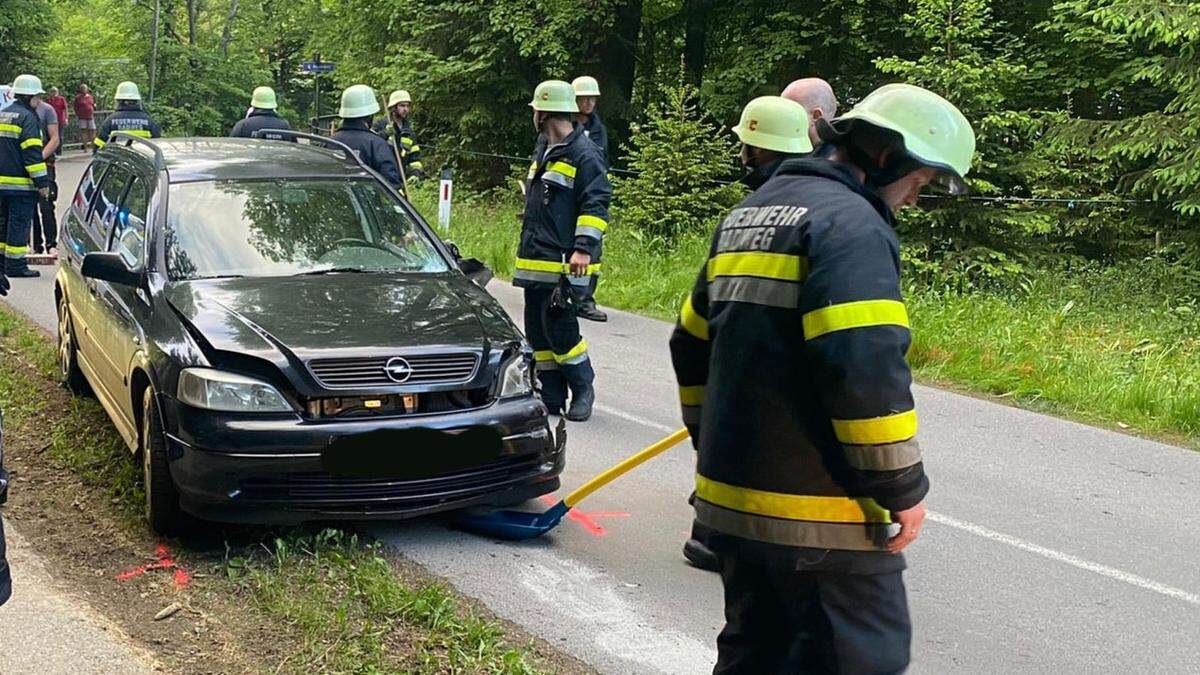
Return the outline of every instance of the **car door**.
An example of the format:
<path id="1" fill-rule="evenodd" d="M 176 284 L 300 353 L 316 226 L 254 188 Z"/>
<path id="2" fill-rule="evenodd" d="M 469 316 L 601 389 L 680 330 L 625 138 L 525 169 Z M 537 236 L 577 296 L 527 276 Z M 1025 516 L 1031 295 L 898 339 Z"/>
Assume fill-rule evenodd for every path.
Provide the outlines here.
<path id="1" fill-rule="evenodd" d="M 100 341 L 113 366 L 110 391 L 114 394 L 120 413 L 132 427 L 136 418 L 129 389 L 130 366 L 144 342 L 143 327 L 149 319 L 150 307 L 149 298 L 143 288 L 99 281 L 97 306 Z M 147 235 L 147 225 L 152 185 L 148 177 L 135 175 L 130 180 L 112 218 L 106 250 L 118 254 L 130 269 L 144 269 Z"/>
<path id="2" fill-rule="evenodd" d="M 109 160 L 97 159 L 91 163 L 85 171 L 62 224 L 61 233 L 61 248 L 63 256 L 61 284 L 67 299 L 82 367 L 90 380 L 98 380 L 99 372 L 93 365 L 97 357 L 91 325 L 94 315 L 90 281 L 81 276 L 82 259 L 86 254 L 103 250 L 104 240 L 92 225 L 91 217 L 93 208 L 99 199 L 101 182 L 110 164 Z"/>
<path id="3" fill-rule="evenodd" d="M 117 363 L 120 355 L 112 352 L 112 339 L 105 334 L 111 330 L 109 314 L 105 309 L 108 282 L 86 277 L 83 281 L 86 291 L 83 309 L 80 313 L 83 319 L 83 326 L 77 327 L 82 348 L 98 380 L 105 403 L 114 404 L 120 401 L 119 391 L 124 375 L 122 364 Z M 132 171 L 115 162 L 106 172 L 100 184 L 98 193 L 91 211 L 87 228 L 90 236 L 98 243 L 97 251 L 106 250 L 120 206 L 132 176 Z"/>

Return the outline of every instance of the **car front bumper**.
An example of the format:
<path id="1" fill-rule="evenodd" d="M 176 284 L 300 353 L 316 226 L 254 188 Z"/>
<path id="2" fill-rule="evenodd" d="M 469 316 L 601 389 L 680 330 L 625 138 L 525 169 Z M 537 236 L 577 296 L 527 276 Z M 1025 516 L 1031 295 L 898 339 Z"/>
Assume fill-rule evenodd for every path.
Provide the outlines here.
<path id="1" fill-rule="evenodd" d="M 290 524 L 319 520 L 400 519 L 471 507 L 502 506 L 515 504 L 557 490 L 565 461 L 565 435 L 561 423 L 556 433 L 550 429 L 543 405 L 535 399 L 496 402 L 486 408 L 449 414 L 407 418 L 399 417 L 332 422 L 308 422 L 298 417 L 289 419 L 250 418 L 194 409 L 162 396 L 171 472 L 185 511 L 204 520 L 239 523 Z M 321 454 L 335 439 L 381 430 L 398 430 L 422 427 L 451 432 L 481 426 L 497 430 L 502 436 L 502 452 L 497 460 L 456 472 L 415 479 L 377 478 L 352 478 L 330 475 L 322 466 Z"/>

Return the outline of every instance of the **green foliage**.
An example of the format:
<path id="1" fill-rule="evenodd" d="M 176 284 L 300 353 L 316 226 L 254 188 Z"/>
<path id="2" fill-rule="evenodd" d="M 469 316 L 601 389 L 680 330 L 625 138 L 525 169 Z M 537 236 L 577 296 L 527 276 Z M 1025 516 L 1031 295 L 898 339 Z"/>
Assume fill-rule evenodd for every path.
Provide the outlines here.
<path id="1" fill-rule="evenodd" d="M 613 198 L 621 210 L 621 226 L 643 238 L 645 247 L 653 247 L 658 241 L 670 245 L 684 234 L 711 231 L 719 217 L 736 203 L 744 192 L 739 185 L 721 184 L 717 181 L 728 178 L 736 150 L 728 132 L 708 120 L 697 111 L 694 91 L 687 85 L 679 85 L 666 90 L 662 101 L 651 106 L 646 123 L 635 126 L 628 147 L 628 166 L 638 175 L 616 178 Z"/>
<path id="2" fill-rule="evenodd" d="M 40 54 L 54 24 L 54 11 L 50 0 L 4 0 L 3 9 L 0 13 L 0 82 L 10 83 L 16 75 L 25 72 L 37 72 L 40 61 Z"/>

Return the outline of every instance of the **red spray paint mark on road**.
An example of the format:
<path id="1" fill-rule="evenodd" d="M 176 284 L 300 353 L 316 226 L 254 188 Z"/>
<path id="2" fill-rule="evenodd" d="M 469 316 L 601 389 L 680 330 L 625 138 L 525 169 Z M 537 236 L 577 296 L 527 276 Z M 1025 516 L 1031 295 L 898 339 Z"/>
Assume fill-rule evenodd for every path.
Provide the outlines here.
<path id="1" fill-rule="evenodd" d="M 169 547 L 164 544 L 157 544 L 155 551 L 156 561 L 128 570 L 117 575 L 116 580 L 125 581 L 141 576 L 150 571 L 160 569 L 173 570 L 172 576 L 175 588 L 180 589 L 185 588 L 191 581 L 191 574 L 175 560 Z"/>
<path id="2" fill-rule="evenodd" d="M 589 512 L 583 511 L 576 506 L 567 512 L 567 518 L 578 523 L 590 534 L 594 536 L 605 536 L 608 531 L 601 525 L 594 520 L 597 518 L 615 518 L 628 517 L 630 513 L 613 511 L 601 512 Z M 549 506 L 553 506 L 558 501 L 547 495 L 541 496 L 541 501 Z"/>

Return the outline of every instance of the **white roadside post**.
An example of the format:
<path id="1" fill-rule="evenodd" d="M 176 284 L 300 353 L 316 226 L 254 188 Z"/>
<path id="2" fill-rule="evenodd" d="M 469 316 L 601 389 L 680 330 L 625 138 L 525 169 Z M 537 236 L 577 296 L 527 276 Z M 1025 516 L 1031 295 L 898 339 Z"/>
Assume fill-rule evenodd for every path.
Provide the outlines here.
<path id="1" fill-rule="evenodd" d="M 449 233 L 451 213 L 452 191 L 452 174 L 451 169 L 447 167 L 441 172 L 439 190 L 438 224 L 441 231 L 445 234 Z"/>

